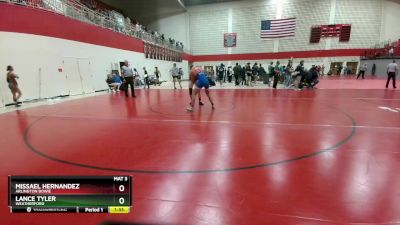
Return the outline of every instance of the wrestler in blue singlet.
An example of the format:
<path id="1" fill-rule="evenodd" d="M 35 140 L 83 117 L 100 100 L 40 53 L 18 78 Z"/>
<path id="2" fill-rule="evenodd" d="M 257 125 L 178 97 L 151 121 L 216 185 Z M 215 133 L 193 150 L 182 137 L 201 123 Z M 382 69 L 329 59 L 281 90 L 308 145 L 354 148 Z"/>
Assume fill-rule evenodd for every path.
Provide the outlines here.
<path id="1" fill-rule="evenodd" d="M 209 82 L 207 76 L 204 72 L 205 71 L 203 71 L 199 72 L 196 76 L 196 87 L 200 89 L 204 87 L 206 89 L 210 88 L 209 87 Z"/>

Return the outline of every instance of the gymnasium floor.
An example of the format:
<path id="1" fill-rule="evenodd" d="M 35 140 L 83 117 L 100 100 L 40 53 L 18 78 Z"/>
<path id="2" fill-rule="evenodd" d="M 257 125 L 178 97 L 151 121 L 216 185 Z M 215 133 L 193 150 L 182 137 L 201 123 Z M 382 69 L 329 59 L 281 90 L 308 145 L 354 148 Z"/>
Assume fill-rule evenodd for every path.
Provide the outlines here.
<path id="1" fill-rule="evenodd" d="M 156 89 L 138 91 L 136 99 L 127 99 L 121 94 L 104 94 L 68 101 L 58 104 L 44 105 L 0 114 L 0 189 L 1 193 L 0 224 L 33 225 L 55 224 L 60 225 L 119 224 L 191 224 L 202 225 L 271 224 L 275 225 L 288 224 L 400 224 L 400 92 L 392 89 L 373 88 L 375 83 L 383 80 L 343 81 L 347 84 L 338 89 L 332 87 L 341 83 L 334 79 L 321 80 L 320 89 L 299 91 L 280 89 L 214 89 L 210 91 L 216 102 L 216 110 L 212 110 L 204 94 L 203 101 L 207 104 L 200 108 L 196 105 L 194 114 L 184 111 L 189 101 L 187 90 Z M 7 175 L 132 175 L 134 179 L 134 209 L 129 215 L 80 214 L 10 214 L 7 205 Z M 364 89 L 359 89 L 360 82 L 364 82 Z"/>

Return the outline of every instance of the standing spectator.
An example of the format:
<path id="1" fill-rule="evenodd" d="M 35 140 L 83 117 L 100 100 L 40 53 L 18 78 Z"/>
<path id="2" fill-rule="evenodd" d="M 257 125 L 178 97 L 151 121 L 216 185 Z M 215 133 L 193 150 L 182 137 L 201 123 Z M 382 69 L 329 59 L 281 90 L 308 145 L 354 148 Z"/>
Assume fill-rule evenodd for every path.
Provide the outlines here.
<path id="1" fill-rule="evenodd" d="M 182 68 L 179 68 L 178 71 L 178 78 L 180 82 L 183 78 L 184 73 L 183 72 Z"/>
<path id="2" fill-rule="evenodd" d="M 376 72 L 376 64 L 374 63 L 372 67 L 372 71 L 371 72 L 372 76 L 374 76 Z"/>
<path id="3" fill-rule="evenodd" d="M 132 97 L 136 97 L 134 90 L 134 82 L 133 84 L 134 75 L 133 71 L 129 64 L 127 60 L 126 61 L 125 59 L 124 64 L 121 68 L 121 71 L 124 82 L 125 80 L 126 86 L 125 93 L 126 97 L 129 97 L 128 92 L 129 86 L 130 84 L 131 90 Z"/>
<path id="4" fill-rule="evenodd" d="M 360 76 L 361 74 L 362 78 L 363 80 L 364 78 L 364 76 L 367 69 L 367 63 L 365 63 L 360 67 L 359 72 L 357 76 L 357 80 Z"/>
<path id="5" fill-rule="evenodd" d="M 267 82 L 269 88 L 270 86 L 270 80 L 274 75 L 274 71 L 273 62 L 270 62 L 270 65 L 268 67 L 268 71 Z"/>
<path id="6" fill-rule="evenodd" d="M 280 76 L 279 83 L 283 83 L 282 84 L 285 82 L 286 74 L 286 66 L 281 66 L 280 69 Z"/>
<path id="7" fill-rule="evenodd" d="M 252 68 L 252 81 L 255 85 L 258 79 L 259 73 L 258 75 L 259 69 L 257 62 L 256 64 L 255 62 Z"/>
<path id="8" fill-rule="evenodd" d="M 211 79 L 214 83 L 215 81 L 215 72 L 213 67 L 212 66 L 210 73 Z"/>
<path id="9" fill-rule="evenodd" d="M 388 55 L 391 57 L 395 56 L 394 55 L 394 49 L 395 48 L 391 47 L 388 52 Z"/>
<path id="10" fill-rule="evenodd" d="M 178 79 L 179 75 L 179 71 L 177 67 L 176 68 L 176 63 L 173 63 L 173 67 L 169 70 L 171 71 L 169 71 L 173 79 L 174 87 L 174 89 L 178 89 L 176 87 L 176 82 L 178 82 L 181 89 L 182 89 L 182 87 L 180 79 Z"/>
<path id="11" fill-rule="evenodd" d="M 139 73 L 138 72 L 136 69 L 137 68 L 132 69 L 134 70 L 133 72 L 135 84 L 135 86 L 139 86 L 139 88 L 142 84 Z"/>
<path id="12" fill-rule="evenodd" d="M 223 64 L 221 62 L 221 64 L 218 68 L 217 70 L 218 74 L 218 82 L 219 80 L 220 84 L 221 87 L 225 76 L 225 69 Z"/>
<path id="13" fill-rule="evenodd" d="M 321 67 L 321 74 L 322 76 L 325 75 L 324 72 L 325 68 L 324 63 Z"/>
<path id="14" fill-rule="evenodd" d="M 161 82 L 160 83 L 161 74 L 158 68 L 159 67 L 155 67 L 155 72 L 154 72 L 156 77 L 156 81 L 155 85 L 156 85 L 160 86 Z"/>
<path id="15" fill-rule="evenodd" d="M 149 90 L 150 88 L 150 82 L 149 78 L 148 73 L 145 67 L 143 67 L 144 75 L 144 81 L 145 85 L 144 83 L 144 89 L 146 86 L 146 84 Z"/>
<path id="16" fill-rule="evenodd" d="M 252 69 L 249 62 L 248 64 L 247 62 L 247 64 L 245 68 L 245 72 L 247 80 L 246 81 L 246 85 L 248 86 L 252 86 L 252 78 L 253 74 L 252 73 Z"/>
<path id="17" fill-rule="evenodd" d="M 236 62 L 236 65 L 233 69 L 233 71 L 235 79 L 235 85 L 238 86 L 239 84 L 240 75 L 241 71 L 241 67 L 238 62 L 237 64 Z"/>
<path id="18" fill-rule="evenodd" d="M 246 83 L 246 66 L 243 66 L 241 70 L 241 85 L 245 85 Z"/>
<path id="19" fill-rule="evenodd" d="M 341 63 L 338 67 L 337 65 L 337 71 L 336 71 L 338 76 L 340 76 L 343 69 L 343 67 Z"/>
<path id="20" fill-rule="evenodd" d="M 344 66 L 343 69 L 343 75 L 347 75 L 348 74 L 347 69 L 348 71 L 347 66 Z"/>
<path id="21" fill-rule="evenodd" d="M 229 66 L 227 72 L 228 82 L 231 83 L 232 81 L 233 75 L 232 68 L 233 67 Z"/>
<path id="22" fill-rule="evenodd" d="M 301 89 L 302 87 L 302 83 L 305 77 L 304 60 L 301 60 L 299 65 L 297 66 L 295 71 L 296 73 L 296 78 L 294 82 L 295 87 Z"/>
<path id="23" fill-rule="evenodd" d="M 22 103 L 18 101 L 21 98 L 22 94 L 20 88 L 19 90 L 17 79 L 19 79 L 19 75 L 18 77 L 14 72 L 14 71 L 13 67 L 9 65 L 8 67 L 7 65 L 7 80 L 9 89 L 10 89 L 13 96 L 13 100 L 16 106 Z"/>
<path id="24" fill-rule="evenodd" d="M 261 65 L 263 64 L 259 64 L 259 69 L 258 73 L 261 78 L 262 78 L 264 84 L 265 78 L 267 75 L 267 74 L 263 66 Z"/>
<path id="25" fill-rule="evenodd" d="M 291 74 L 293 69 L 292 64 L 292 60 L 289 60 L 288 64 L 285 71 L 285 87 L 288 88 L 289 88 L 291 84 L 292 78 Z"/>
<path id="26" fill-rule="evenodd" d="M 393 88 L 396 88 L 396 76 L 399 70 L 398 64 L 397 66 L 395 59 L 393 62 L 389 64 L 388 64 L 387 68 L 388 80 L 387 78 L 386 88 L 388 88 L 389 83 L 392 78 L 392 80 Z"/>
<path id="27" fill-rule="evenodd" d="M 275 88 L 276 90 L 278 82 L 281 74 L 280 75 L 281 69 L 280 63 L 281 62 L 277 61 L 275 66 L 274 69 L 274 77 L 273 88 Z"/>

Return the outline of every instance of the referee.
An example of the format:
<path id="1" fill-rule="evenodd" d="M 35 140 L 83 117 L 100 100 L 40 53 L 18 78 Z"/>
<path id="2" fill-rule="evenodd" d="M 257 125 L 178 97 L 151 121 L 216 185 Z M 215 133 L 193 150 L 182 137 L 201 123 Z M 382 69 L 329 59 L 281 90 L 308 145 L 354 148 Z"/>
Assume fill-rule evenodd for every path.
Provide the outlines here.
<path id="1" fill-rule="evenodd" d="M 134 73 L 128 62 L 125 59 L 124 64 L 121 68 L 122 77 L 123 77 L 126 86 L 125 93 L 126 97 L 128 97 L 128 90 L 130 84 L 132 95 L 132 97 L 136 98 L 134 90 L 134 81 L 133 83 L 134 77 Z"/>
<path id="2" fill-rule="evenodd" d="M 394 59 L 393 62 L 389 64 L 388 64 L 387 68 L 388 80 L 387 78 L 386 88 L 388 88 L 389 83 L 392 78 L 393 89 L 394 88 L 396 88 L 396 76 L 398 72 L 399 68 Z"/>

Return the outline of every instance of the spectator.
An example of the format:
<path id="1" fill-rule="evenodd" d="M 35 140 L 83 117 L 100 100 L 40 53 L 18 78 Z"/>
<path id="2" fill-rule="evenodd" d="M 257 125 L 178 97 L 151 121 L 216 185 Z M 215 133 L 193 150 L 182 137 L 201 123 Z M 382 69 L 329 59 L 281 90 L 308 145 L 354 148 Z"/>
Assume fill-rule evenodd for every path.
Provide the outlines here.
<path id="1" fill-rule="evenodd" d="M 252 68 L 252 74 L 251 81 L 253 84 L 257 84 L 256 83 L 258 80 L 258 75 L 259 77 L 258 71 L 259 73 L 259 68 L 257 63 L 254 63 L 253 67 Z"/>
<path id="2" fill-rule="evenodd" d="M 395 48 L 391 47 L 388 52 L 389 56 L 392 57 L 394 56 L 394 49 Z"/>
<path id="3" fill-rule="evenodd" d="M 246 66 L 243 66 L 241 70 L 241 85 L 245 85 L 246 83 Z"/>
<path id="4" fill-rule="evenodd" d="M 233 75 L 232 68 L 233 67 L 229 66 L 227 72 L 228 82 L 231 83 L 232 81 Z"/>
<path id="5" fill-rule="evenodd" d="M 135 67 L 133 70 L 134 76 L 135 86 L 141 86 L 142 84 L 139 73 L 138 72 Z"/>
<path id="6" fill-rule="evenodd" d="M 338 76 L 341 75 L 343 67 L 341 64 L 337 67 L 337 71 L 336 71 Z"/>
<path id="7" fill-rule="evenodd" d="M 171 71 L 169 71 L 172 77 L 174 85 L 174 89 L 178 89 L 176 87 L 176 83 L 177 81 L 179 85 L 182 90 L 181 80 L 177 78 L 179 78 L 179 70 L 176 66 L 176 63 L 173 63 L 173 67 L 169 70 Z"/>
<path id="8" fill-rule="evenodd" d="M 264 84 L 265 84 L 266 77 L 268 76 L 263 66 L 261 65 L 263 64 L 259 64 L 259 69 L 258 73 L 259 75 L 262 79 Z"/>
<path id="9" fill-rule="evenodd" d="M 145 67 L 143 67 L 144 75 L 144 88 L 145 88 L 147 84 L 148 89 L 150 89 L 150 82 L 148 73 Z"/>
<path id="10" fill-rule="evenodd" d="M 156 81 L 155 85 L 159 84 L 157 85 L 160 86 L 161 82 L 160 83 L 161 73 L 158 68 L 159 67 L 155 67 L 155 72 L 154 72 L 156 77 Z"/>
<path id="11" fill-rule="evenodd" d="M 224 79 L 225 73 L 225 68 L 223 64 L 221 63 L 222 64 L 218 67 L 217 72 L 218 70 L 218 80 L 220 83 L 220 85 L 221 87 Z"/>
<path id="12" fill-rule="evenodd" d="M 292 79 L 292 74 L 291 74 L 293 69 L 292 64 L 292 60 L 289 60 L 288 64 L 285 71 L 285 87 L 288 88 L 290 87 Z"/>
<path id="13" fill-rule="evenodd" d="M 270 80 L 274 75 L 274 71 L 273 62 L 270 62 L 270 65 L 268 67 L 268 72 L 267 81 L 266 81 L 269 87 L 270 87 Z"/>
<path id="14" fill-rule="evenodd" d="M 302 83 L 305 78 L 305 77 L 304 60 L 301 60 L 299 65 L 297 66 L 295 71 L 296 73 L 296 78 L 294 82 L 295 87 L 301 89 L 302 87 Z"/>
<path id="15" fill-rule="evenodd" d="M 178 71 L 178 78 L 180 82 L 183 78 L 184 73 L 183 72 L 182 68 L 179 68 Z"/>
<path id="16" fill-rule="evenodd" d="M 246 80 L 246 85 L 248 86 L 252 86 L 252 78 L 253 74 L 252 73 L 252 69 L 250 65 L 250 63 L 247 63 L 245 67 Z"/>
<path id="17" fill-rule="evenodd" d="M 374 63 L 372 67 L 372 71 L 371 72 L 372 76 L 374 76 L 376 72 L 376 64 Z"/>
<path id="18" fill-rule="evenodd" d="M 115 73 L 113 73 L 110 78 L 111 78 L 111 80 L 107 79 L 107 84 L 110 80 L 111 82 L 109 84 L 110 87 L 113 92 L 119 92 L 120 90 L 121 84 L 122 86 L 122 81 L 120 76 Z"/>
<path id="19" fill-rule="evenodd" d="M 277 61 L 275 66 L 274 69 L 274 77 L 273 88 L 276 89 L 277 87 L 278 82 L 281 74 L 280 75 L 281 69 L 280 63 L 281 62 Z"/>
<path id="20" fill-rule="evenodd" d="M 233 71 L 235 79 L 235 86 L 238 86 L 239 84 L 239 80 L 241 71 L 241 67 L 238 62 L 237 64 L 236 62 L 236 65 L 233 69 Z"/>

